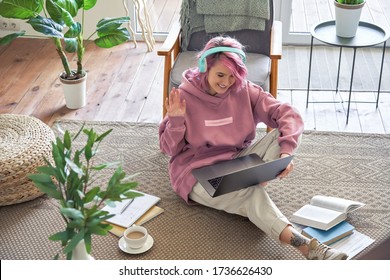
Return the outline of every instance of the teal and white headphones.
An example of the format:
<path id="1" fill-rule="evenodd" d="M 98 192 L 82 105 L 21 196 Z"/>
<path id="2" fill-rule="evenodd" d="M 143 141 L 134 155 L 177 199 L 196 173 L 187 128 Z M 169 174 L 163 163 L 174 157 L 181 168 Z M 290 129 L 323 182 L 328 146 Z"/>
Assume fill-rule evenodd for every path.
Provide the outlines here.
<path id="1" fill-rule="evenodd" d="M 236 53 L 240 55 L 244 63 L 246 62 L 246 57 L 245 53 L 241 50 L 236 48 L 228 47 L 215 47 L 210 49 L 209 49 L 203 53 L 199 59 L 198 63 L 199 69 L 200 72 L 203 73 L 207 71 L 207 64 L 206 57 L 212 54 L 220 52 L 231 52 Z"/>

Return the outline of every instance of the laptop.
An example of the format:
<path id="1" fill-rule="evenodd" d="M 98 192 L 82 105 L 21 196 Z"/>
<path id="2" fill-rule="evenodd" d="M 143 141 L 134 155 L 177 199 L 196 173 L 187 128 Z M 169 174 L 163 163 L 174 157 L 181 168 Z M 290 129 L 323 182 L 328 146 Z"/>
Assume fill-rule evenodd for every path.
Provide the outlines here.
<path id="1" fill-rule="evenodd" d="M 275 179 L 288 165 L 291 161 L 293 157 L 292 155 L 287 157 L 281 158 L 271 161 L 264 162 L 258 154 L 250 154 L 245 156 L 226 161 L 222 161 L 215 164 L 195 169 L 192 172 L 195 177 L 198 181 L 212 197 L 218 196 L 245 188 Z"/>

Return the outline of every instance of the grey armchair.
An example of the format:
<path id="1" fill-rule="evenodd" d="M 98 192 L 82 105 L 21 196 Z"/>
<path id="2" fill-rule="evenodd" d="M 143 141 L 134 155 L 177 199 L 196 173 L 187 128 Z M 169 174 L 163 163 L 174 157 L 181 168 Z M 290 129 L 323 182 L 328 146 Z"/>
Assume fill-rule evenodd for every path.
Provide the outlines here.
<path id="1" fill-rule="evenodd" d="M 196 54 L 201 50 L 210 38 L 220 35 L 227 35 L 235 38 L 241 42 L 246 48 L 248 75 L 249 80 L 259 85 L 265 90 L 269 92 L 276 98 L 277 94 L 278 70 L 278 62 L 282 56 L 282 22 L 274 20 L 274 11 L 273 0 L 269 0 L 269 18 L 265 22 L 265 26 L 263 30 L 253 30 L 249 29 L 226 32 L 207 33 L 203 30 L 192 33 L 188 39 L 188 43 L 185 50 L 182 46 L 183 29 L 179 21 L 174 24 L 161 48 L 157 51 L 159 56 L 164 56 L 164 72 L 163 101 L 167 97 L 172 87 L 178 87 L 181 81 L 183 71 L 189 68 L 197 65 L 196 58 Z M 163 117 L 166 113 L 166 109 L 163 105 Z"/>

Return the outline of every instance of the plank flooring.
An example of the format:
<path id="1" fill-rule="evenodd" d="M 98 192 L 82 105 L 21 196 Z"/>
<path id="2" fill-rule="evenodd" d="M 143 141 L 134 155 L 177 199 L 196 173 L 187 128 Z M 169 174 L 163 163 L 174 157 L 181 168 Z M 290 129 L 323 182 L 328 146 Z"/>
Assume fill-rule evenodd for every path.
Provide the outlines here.
<path id="1" fill-rule="evenodd" d="M 313 50 L 313 58 L 309 100 L 315 102 L 336 102 L 334 103 L 309 103 L 306 109 L 306 105 L 308 78 L 309 56 L 310 49 L 306 46 L 283 46 L 283 58 L 280 63 L 279 74 L 279 99 L 291 103 L 299 109 L 305 118 L 306 129 L 374 133 L 389 133 L 390 111 L 389 113 L 390 97 L 390 58 L 388 54 L 385 58 L 380 91 L 378 110 L 375 103 L 360 103 L 364 102 L 376 102 L 379 79 L 382 48 L 372 48 L 358 49 L 353 86 L 352 100 L 348 125 L 346 125 L 347 103 L 349 90 L 352 58 L 352 50 L 344 49 L 341 61 L 341 68 L 339 88 L 341 92 L 335 93 L 336 86 L 339 49 L 327 46 L 315 46 Z"/>
<path id="2" fill-rule="evenodd" d="M 81 109 L 71 110 L 66 108 L 61 85 L 57 77 L 61 70 L 61 65 L 50 40 L 25 38 L 14 41 L 10 46 L 0 46 L 0 74 L 2 78 L 0 85 L 0 113 L 11 113 L 31 115 L 37 117 L 50 125 L 57 119 L 140 122 L 159 123 L 162 117 L 162 85 L 163 61 L 161 57 L 157 56 L 156 51 L 148 52 L 145 44 L 140 42 L 137 48 L 130 42 L 112 49 L 99 49 L 92 44 L 88 44 L 84 62 L 88 73 L 88 105 Z M 279 99 L 294 105 L 304 117 L 306 129 L 374 133 L 390 133 L 390 65 L 389 58 L 386 58 L 385 76 L 378 110 L 374 104 L 353 103 L 351 107 L 349 123 L 345 125 L 346 103 L 321 103 L 311 104 L 306 108 L 307 62 L 308 47 L 286 46 L 284 52 L 279 71 Z M 322 88 L 322 86 L 333 88 L 333 70 L 327 70 L 334 62 L 334 49 L 319 46 L 317 52 L 317 69 L 313 73 L 313 87 L 319 88 L 310 92 L 310 97 L 316 100 L 325 98 L 336 102 L 341 94 L 345 101 L 346 91 L 339 94 Z M 367 49 L 367 53 L 359 64 L 362 69 L 372 69 L 372 71 L 364 71 L 357 76 L 353 94 L 353 99 L 366 100 L 375 99 L 375 92 L 366 90 L 375 84 L 377 63 L 377 49 Z M 372 76 L 367 83 L 359 81 L 368 77 L 367 72 Z M 321 69 L 326 69 L 325 74 L 320 74 Z M 346 73 L 350 69 L 346 65 Z M 321 62 L 326 62 L 320 68 Z M 161 43 L 157 43 L 157 50 Z"/>

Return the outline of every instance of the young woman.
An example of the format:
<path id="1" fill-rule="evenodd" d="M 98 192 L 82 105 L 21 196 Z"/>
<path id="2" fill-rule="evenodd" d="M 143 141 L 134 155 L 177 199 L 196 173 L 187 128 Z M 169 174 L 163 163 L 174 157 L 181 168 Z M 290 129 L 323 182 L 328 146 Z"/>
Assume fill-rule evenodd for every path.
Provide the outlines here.
<path id="1" fill-rule="evenodd" d="M 297 149 L 304 125 L 301 116 L 292 106 L 279 102 L 261 88 L 246 79 L 247 71 L 245 64 L 246 57 L 242 46 L 237 40 L 227 37 L 215 37 L 209 41 L 199 55 L 199 66 L 185 71 L 182 82 L 178 89 L 173 88 L 165 103 L 167 115 L 159 126 L 160 150 L 171 157 L 169 168 L 170 179 L 175 192 L 188 203 L 195 202 L 210 207 L 246 217 L 269 236 L 281 242 L 294 246 L 308 259 L 346 259 L 347 255 L 320 243 L 315 239 L 309 240 L 294 229 L 288 220 L 280 211 L 269 197 L 265 189 L 265 183 L 215 197 L 209 195 L 192 174 L 193 169 L 213 164 L 219 161 L 231 159 L 252 153 L 256 153 L 266 161 L 293 154 Z M 255 141 L 256 125 L 261 122 L 274 129 L 262 139 Z M 285 178 L 293 169 L 293 162 L 278 177 Z"/>

